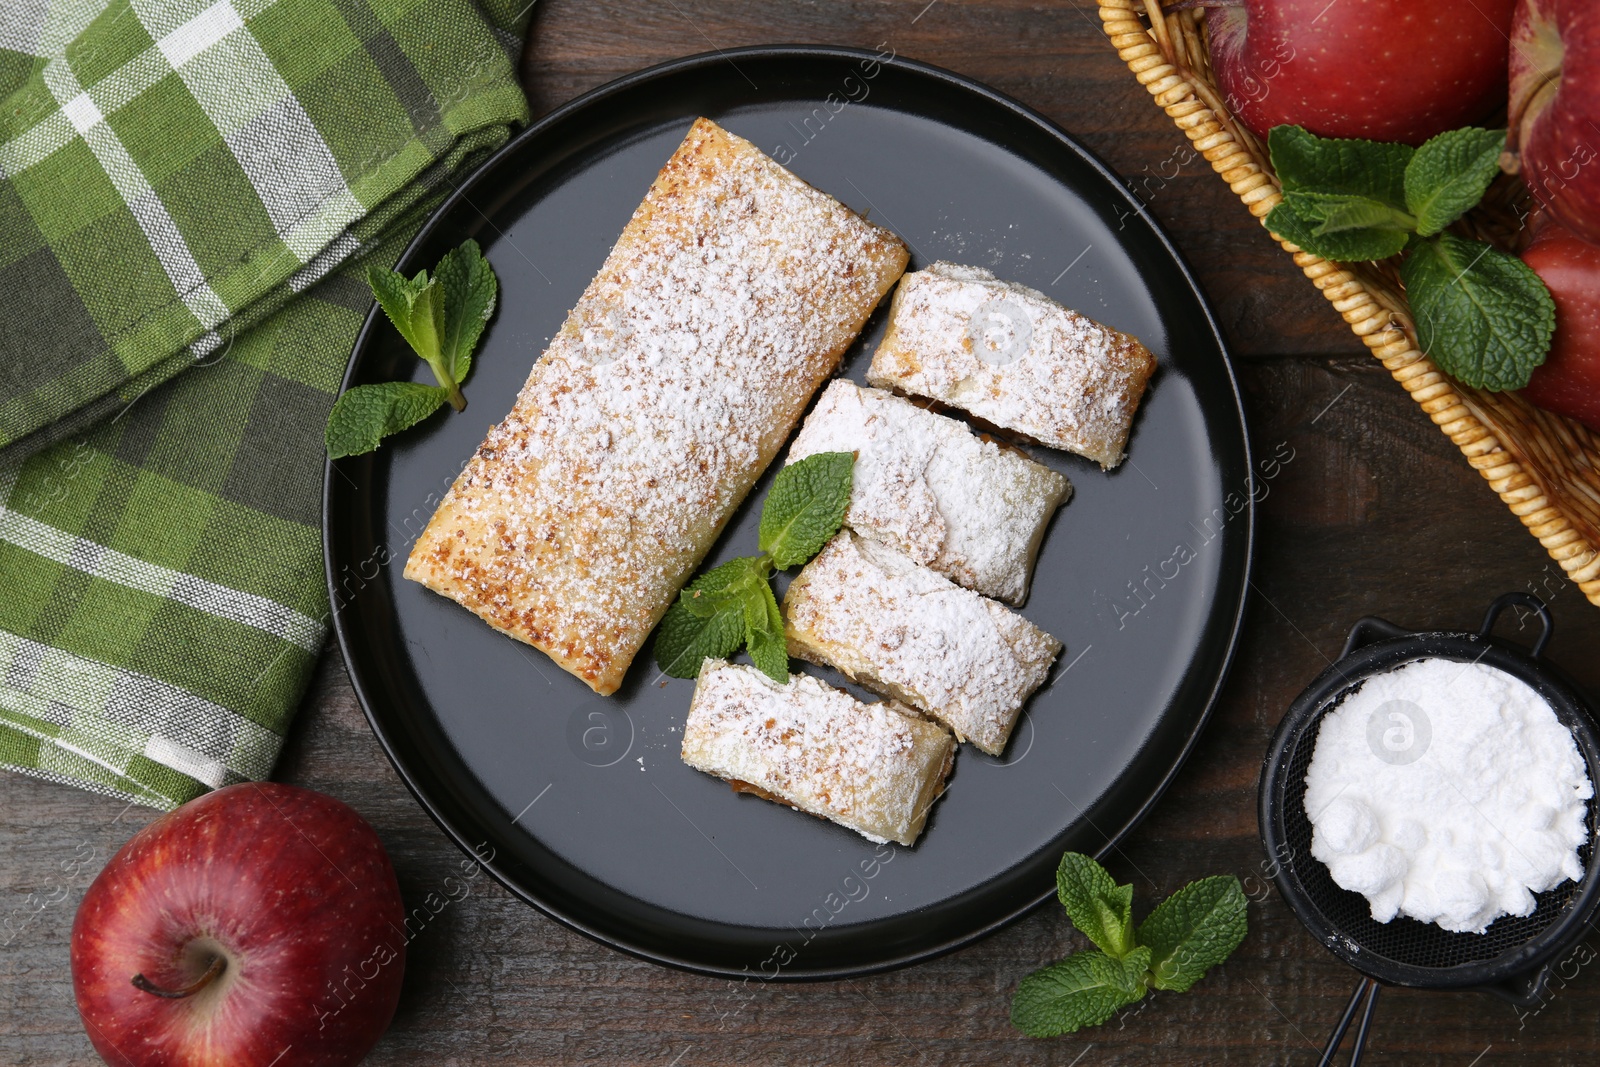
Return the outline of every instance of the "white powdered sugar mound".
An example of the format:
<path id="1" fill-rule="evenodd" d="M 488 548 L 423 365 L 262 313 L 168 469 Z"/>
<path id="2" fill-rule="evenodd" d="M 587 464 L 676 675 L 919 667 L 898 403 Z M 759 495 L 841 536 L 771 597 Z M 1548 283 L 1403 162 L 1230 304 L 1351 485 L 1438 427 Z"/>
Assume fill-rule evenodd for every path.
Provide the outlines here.
<path id="1" fill-rule="evenodd" d="M 1587 840 L 1586 805 L 1594 790 L 1572 734 L 1533 688 L 1495 667 L 1425 658 L 1372 677 L 1323 717 L 1306 778 L 1305 811 L 1313 826 L 1312 856 L 1326 864 L 1337 885 L 1368 897 L 1373 919 L 1385 923 L 1400 914 L 1456 932 L 1482 932 L 1499 916 L 1532 914 L 1537 893 L 1584 876 L 1577 850 Z"/>

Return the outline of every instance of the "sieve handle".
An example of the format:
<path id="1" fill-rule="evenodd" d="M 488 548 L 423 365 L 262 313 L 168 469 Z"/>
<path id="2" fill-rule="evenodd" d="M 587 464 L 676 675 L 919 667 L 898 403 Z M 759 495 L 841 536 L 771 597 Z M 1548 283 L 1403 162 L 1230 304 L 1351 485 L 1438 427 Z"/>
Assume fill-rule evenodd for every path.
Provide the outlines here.
<path id="1" fill-rule="evenodd" d="M 1510 592 L 1495 599 L 1488 608 L 1483 624 L 1478 636 L 1484 639 L 1489 638 L 1499 615 L 1509 606 L 1518 605 L 1531 609 L 1537 616 L 1542 624 L 1542 632 L 1533 645 L 1529 655 L 1533 659 L 1538 659 L 1546 648 L 1553 634 L 1553 619 L 1547 605 L 1539 597 L 1523 592 Z"/>
<path id="2" fill-rule="evenodd" d="M 1372 1020 L 1381 986 L 1375 979 L 1364 976 L 1356 986 L 1345 1010 L 1322 1052 L 1317 1067 L 1330 1067 L 1342 1044 L 1352 1022 L 1360 1009 L 1360 1021 L 1352 1047 L 1349 1063 L 1350 1067 L 1358 1067 L 1368 1039 Z"/>
<path id="3" fill-rule="evenodd" d="M 1358 620 L 1349 632 L 1341 657 L 1347 657 L 1356 650 L 1377 641 L 1412 635 L 1412 632 L 1386 620 L 1372 616 L 1367 616 Z"/>

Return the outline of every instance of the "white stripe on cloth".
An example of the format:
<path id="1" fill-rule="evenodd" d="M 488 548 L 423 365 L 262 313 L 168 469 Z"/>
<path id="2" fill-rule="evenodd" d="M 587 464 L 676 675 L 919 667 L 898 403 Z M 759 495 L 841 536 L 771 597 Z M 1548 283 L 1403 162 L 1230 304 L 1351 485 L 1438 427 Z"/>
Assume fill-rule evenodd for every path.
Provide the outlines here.
<path id="1" fill-rule="evenodd" d="M 43 160 L 75 140 L 75 131 L 65 115 L 58 109 L 48 117 L 11 140 L 0 145 L 0 177 L 11 177 Z"/>
<path id="2" fill-rule="evenodd" d="M 354 235 L 346 231 L 334 239 L 317 255 L 302 268 L 288 278 L 289 288 L 296 293 L 303 292 L 322 279 L 332 270 L 360 248 L 360 242 Z"/>
<path id="3" fill-rule="evenodd" d="M 121 775 L 127 774 L 129 757 L 140 754 L 216 788 L 231 779 L 261 780 L 269 775 L 283 740 L 268 729 L 194 693 L 143 674 L 84 657 L 0 630 L 0 702 L 10 714 L 0 714 L 0 721 Z M 58 728 L 54 731 L 28 727 L 23 718 Z"/>
<path id="4" fill-rule="evenodd" d="M 302 264 L 312 259 L 325 245 L 365 212 L 348 188 L 330 148 L 230 1 L 221 0 L 181 21 L 183 9 L 157 0 L 134 0 L 135 12 L 199 105 L 218 130 L 258 195 L 278 235 Z"/>
<path id="5" fill-rule="evenodd" d="M 172 72 L 158 46 L 152 45 L 89 87 L 88 91 L 102 111 L 107 114 L 115 113 Z"/>
<path id="6" fill-rule="evenodd" d="M 264 596 L 240 591 L 144 560 L 63 531 L 8 508 L 10 490 L 16 474 L 10 473 L 0 479 L 0 540 L 97 578 L 176 602 L 201 612 L 254 628 L 315 654 L 320 651 L 326 632 L 325 624 Z"/>
<path id="7" fill-rule="evenodd" d="M 228 779 L 228 768 L 221 762 L 207 758 L 191 749 L 157 735 L 151 737 L 143 752 L 145 757 L 163 765 L 177 770 L 213 788 L 220 788 Z"/>
<path id="8" fill-rule="evenodd" d="M 70 786 L 94 793 L 167 811 L 177 806 L 174 799 L 157 794 L 133 779 L 122 779 L 138 789 L 139 793 L 131 793 L 101 781 L 75 773 L 76 769 L 64 770 L 7 763 L 0 763 L 0 768 L 56 784 Z M 53 745 L 41 751 L 53 751 Z"/>
<path id="9" fill-rule="evenodd" d="M 10 0 L 0 6 L 0 48 L 32 56 L 40 56 L 41 38 L 49 8 L 49 0 Z"/>
<path id="10" fill-rule="evenodd" d="M 47 61 L 42 78 L 115 186 L 143 230 L 149 244 L 181 299 L 205 329 L 212 329 L 228 316 L 227 307 L 210 287 L 173 219 L 97 106 L 83 90 L 64 59 Z"/>
<path id="11" fill-rule="evenodd" d="M 72 18 L 53 30 L 48 26 L 42 31 L 28 19 L 43 18 L 43 5 L 35 12 L 31 5 L 49 0 L 23 0 L 20 7 L 13 8 L 13 0 L 0 0 L 0 47 L 8 47 L 5 36 L 10 33 L 18 45 L 33 42 L 28 48 L 11 48 L 48 59 L 63 59 L 64 48 L 106 5 L 104 0 L 94 0 L 85 14 L 83 0 L 65 0 L 56 6 L 69 9 Z M 158 44 L 152 45 L 87 88 L 87 92 L 103 114 L 112 115 L 174 71 Z M 0 145 L 0 176 L 11 176 L 38 163 L 73 141 L 74 130 L 57 109 L 11 140 Z M 239 0 L 233 7 L 242 19 L 254 18 L 270 8 L 277 0 Z M 132 7 L 124 7 L 112 23 L 132 14 Z M 96 32 L 106 32 L 103 25 Z"/>
<path id="12" fill-rule="evenodd" d="M 39 27 L 33 54 L 41 59 L 62 56 L 67 44 L 76 38 L 110 6 L 110 0 L 46 0 L 48 12 Z"/>

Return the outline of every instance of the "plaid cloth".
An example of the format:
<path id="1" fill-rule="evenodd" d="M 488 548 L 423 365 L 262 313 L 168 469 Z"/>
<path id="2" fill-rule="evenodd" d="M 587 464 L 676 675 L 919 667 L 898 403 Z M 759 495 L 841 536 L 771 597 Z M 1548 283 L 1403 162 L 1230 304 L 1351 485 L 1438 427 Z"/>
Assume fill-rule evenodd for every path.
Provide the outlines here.
<path id="1" fill-rule="evenodd" d="M 528 107 L 514 73 L 529 6 L 521 0 L 0 0 L 0 377 L 0 765 L 164 809 L 215 786 L 268 776 L 325 637 L 328 612 L 319 533 L 323 426 L 370 296 L 361 275 L 369 261 L 389 265 L 459 172 L 505 141 Z"/>

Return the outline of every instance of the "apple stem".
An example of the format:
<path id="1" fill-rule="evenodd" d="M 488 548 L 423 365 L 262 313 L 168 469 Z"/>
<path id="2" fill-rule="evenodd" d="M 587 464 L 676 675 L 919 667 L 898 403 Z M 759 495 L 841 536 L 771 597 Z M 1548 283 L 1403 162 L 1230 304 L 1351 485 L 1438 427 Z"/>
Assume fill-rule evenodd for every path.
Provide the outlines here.
<path id="1" fill-rule="evenodd" d="M 223 956 L 217 955 L 212 957 L 211 963 L 205 972 L 191 984 L 176 990 L 171 990 L 160 987 L 151 982 L 141 973 L 135 975 L 131 980 L 133 986 L 147 993 L 167 999 L 183 999 L 198 993 L 218 977 L 225 970 L 226 962 Z"/>

